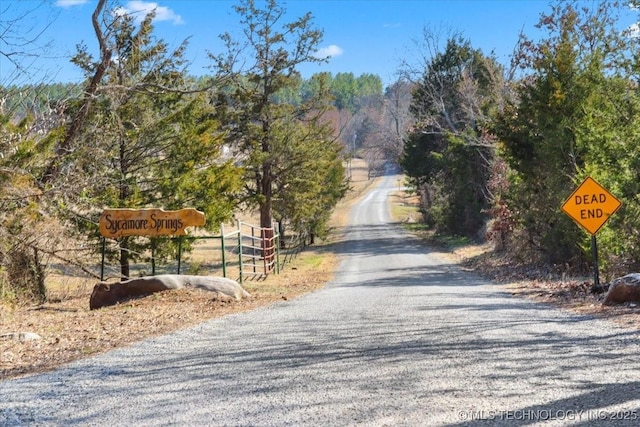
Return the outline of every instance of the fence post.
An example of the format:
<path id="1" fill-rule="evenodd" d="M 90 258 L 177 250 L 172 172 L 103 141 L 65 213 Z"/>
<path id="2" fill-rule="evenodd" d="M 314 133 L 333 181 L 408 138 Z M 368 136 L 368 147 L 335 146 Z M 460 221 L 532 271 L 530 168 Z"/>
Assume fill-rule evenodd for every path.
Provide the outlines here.
<path id="1" fill-rule="evenodd" d="M 241 221 L 237 220 L 238 228 L 238 244 L 239 250 L 238 248 L 239 260 L 239 283 L 242 284 L 243 282 L 243 263 L 242 256 L 243 258 L 242 249 L 242 238 Z"/>
<path id="2" fill-rule="evenodd" d="M 280 265 L 280 256 L 279 258 L 280 252 L 280 230 L 278 226 L 277 228 L 275 240 L 276 248 L 276 274 L 279 274 Z"/>
<path id="3" fill-rule="evenodd" d="M 254 275 L 257 271 L 256 258 L 256 250 L 255 245 L 256 247 L 255 240 L 255 227 L 251 225 L 251 245 L 252 263 L 253 271 Z"/>
<path id="4" fill-rule="evenodd" d="M 156 272 L 155 253 L 155 244 L 152 244 L 151 251 L 151 258 L 152 272 L 152 276 L 155 276 Z"/>
<path id="5" fill-rule="evenodd" d="M 182 274 L 181 273 L 181 266 L 182 248 L 182 237 L 179 237 L 178 240 L 179 240 L 178 251 L 178 275 Z"/>
<path id="6" fill-rule="evenodd" d="M 101 259 L 100 282 L 104 281 L 104 265 L 105 261 L 106 243 L 106 239 L 104 236 L 102 239 L 101 255 L 102 261 Z"/>
<path id="7" fill-rule="evenodd" d="M 221 239 L 222 263 L 222 267 L 223 277 L 227 278 L 226 269 L 226 264 L 225 245 L 225 241 L 224 224 L 220 224 L 221 234 Z"/>

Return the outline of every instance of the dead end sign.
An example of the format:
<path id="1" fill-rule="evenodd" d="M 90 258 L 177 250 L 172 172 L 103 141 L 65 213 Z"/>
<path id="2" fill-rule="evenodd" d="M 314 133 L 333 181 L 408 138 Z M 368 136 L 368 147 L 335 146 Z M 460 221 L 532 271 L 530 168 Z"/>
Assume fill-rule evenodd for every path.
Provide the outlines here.
<path id="1" fill-rule="evenodd" d="M 576 189 L 563 204 L 561 208 L 565 213 L 588 232 L 594 236 L 598 231 L 617 210 L 621 206 L 621 202 L 593 179 L 588 176 Z"/>

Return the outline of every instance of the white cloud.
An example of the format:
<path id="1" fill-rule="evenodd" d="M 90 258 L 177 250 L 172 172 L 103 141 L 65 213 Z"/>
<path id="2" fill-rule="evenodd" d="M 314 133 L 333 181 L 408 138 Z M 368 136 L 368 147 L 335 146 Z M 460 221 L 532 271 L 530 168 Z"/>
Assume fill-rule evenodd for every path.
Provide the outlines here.
<path id="1" fill-rule="evenodd" d="M 630 37 L 635 38 L 639 38 L 640 36 L 640 25 L 639 23 L 635 23 L 628 27 L 625 33 L 626 34 Z"/>
<path id="2" fill-rule="evenodd" d="M 315 52 L 314 57 L 324 59 L 328 58 L 342 55 L 343 53 L 343 49 L 336 45 L 329 45 L 329 46 L 322 48 Z"/>
<path id="3" fill-rule="evenodd" d="M 55 3 L 56 6 L 66 8 L 80 5 L 84 4 L 88 2 L 88 0 L 57 0 Z"/>
<path id="4" fill-rule="evenodd" d="M 130 14 L 134 16 L 137 21 L 142 21 L 147 14 L 153 11 L 156 13 L 155 20 L 158 21 L 171 21 L 173 24 L 178 25 L 185 23 L 184 22 L 181 16 L 177 14 L 166 6 L 159 6 L 158 3 L 136 0 L 127 2 L 126 7 L 120 7 L 114 12 L 119 15 Z"/>

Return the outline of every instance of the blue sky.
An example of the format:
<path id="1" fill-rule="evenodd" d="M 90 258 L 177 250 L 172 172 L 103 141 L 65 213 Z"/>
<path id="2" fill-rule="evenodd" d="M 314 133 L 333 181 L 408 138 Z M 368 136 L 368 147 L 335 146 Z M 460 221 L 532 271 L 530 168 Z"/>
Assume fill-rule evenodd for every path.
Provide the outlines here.
<path id="1" fill-rule="evenodd" d="M 300 70 L 305 78 L 318 71 L 351 72 L 355 74 L 372 73 L 379 75 L 386 85 L 394 81 L 402 59 L 416 62 L 420 52 L 413 41 L 422 39 L 424 27 L 432 28 L 446 40 L 447 31 L 459 32 L 476 47 L 487 53 L 494 52 L 500 62 L 506 65 L 518 39 L 519 32 L 534 36 L 540 12 L 549 12 L 549 2 L 541 0 L 474 0 L 290 0 L 281 2 L 292 19 L 310 11 L 313 15 L 315 24 L 325 32 L 321 48 L 333 54 L 328 64 L 303 66 Z M 52 0 L 40 6 L 37 0 L 1 0 L 2 22 L 29 9 L 30 31 L 38 31 L 48 25 L 38 40 L 40 44 L 50 42 L 46 57 L 33 62 L 28 79 L 46 74 L 51 81 L 72 82 L 81 80 L 81 73 L 68 61 L 78 43 L 85 42 L 93 54 L 98 55 L 90 17 L 96 5 L 96 0 Z M 189 70 L 194 75 L 207 74 L 207 52 L 222 53 L 218 36 L 223 32 L 240 35 L 239 19 L 231 7 L 238 2 L 226 0 L 132 1 L 123 0 L 120 4 L 129 11 L 157 8 L 156 35 L 174 47 L 190 36 L 188 59 L 194 61 Z M 0 84 L 10 74 L 11 68 L 5 58 L 0 58 Z M 0 51 L 8 47 L 0 45 Z"/>

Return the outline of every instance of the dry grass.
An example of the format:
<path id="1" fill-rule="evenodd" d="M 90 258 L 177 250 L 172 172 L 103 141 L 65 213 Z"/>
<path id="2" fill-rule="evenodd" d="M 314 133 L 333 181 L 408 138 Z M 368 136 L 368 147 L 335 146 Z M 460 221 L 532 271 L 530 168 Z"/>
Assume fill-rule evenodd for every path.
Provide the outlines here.
<path id="1" fill-rule="evenodd" d="M 398 190 L 393 192 L 390 196 L 391 213 L 395 221 L 406 223 L 417 223 L 421 221 L 422 216 L 418 210 L 419 204 L 419 199 L 418 195 L 414 193 L 410 193 L 405 190 L 405 178 L 399 177 L 396 183 Z"/>
<path id="2" fill-rule="evenodd" d="M 367 171 L 365 163 L 357 160 L 352 163 L 353 178 L 350 192 L 336 210 L 331 223 L 335 230 L 326 240 L 306 249 L 287 263 L 281 272 L 256 281 L 245 281 L 243 286 L 252 294 L 252 298 L 237 302 L 226 302 L 215 300 L 207 292 L 198 290 L 180 290 L 163 292 L 98 310 L 89 311 L 89 299 L 95 280 L 60 274 L 51 274 L 48 283 L 48 300 L 45 304 L 29 306 L 0 306 L 0 379 L 9 378 L 48 370 L 68 362 L 129 344 L 150 337 L 189 327 L 210 319 L 267 305 L 277 301 L 288 300 L 320 288 L 331 279 L 338 264 L 338 258 L 327 248 L 341 238 L 339 232 L 346 223 L 350 207 L 376 181 L 367 179 Z M 204 268 L 207 263 L 215 264 L 218 251 L 213 241 L 203 241 L 194 253 L 190 262 Z M 43 338 L 37 341 L 23 341 L 1 336 L 21 332 L 32 332 Z"/>

